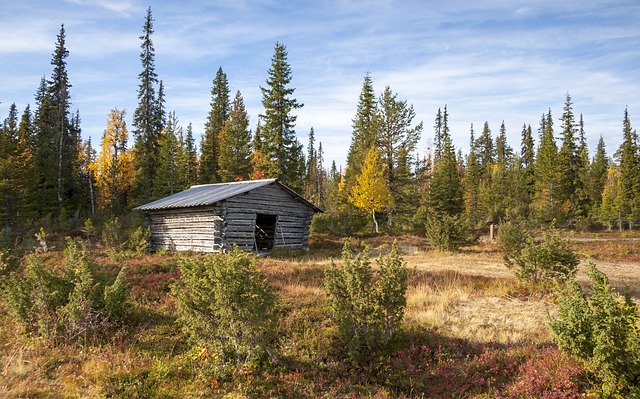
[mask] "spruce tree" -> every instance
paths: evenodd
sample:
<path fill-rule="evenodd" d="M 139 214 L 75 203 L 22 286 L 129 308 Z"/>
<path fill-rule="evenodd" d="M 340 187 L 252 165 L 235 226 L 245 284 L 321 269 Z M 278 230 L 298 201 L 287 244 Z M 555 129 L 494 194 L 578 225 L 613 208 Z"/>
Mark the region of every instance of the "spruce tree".
<path fill-rule="evenodd" d="M 356 113 L 352 121 L 352 136 L 350 145 L 347 156 L 347 167 L 345 171 L 345 188 L 347 192 L 355 183 L 356 177 L 360 174 L 365 157 L 371 146 L 377 145 L 379 126 L 379 120 L 377 110 L 377 105 L 371 76 L 369 72 L 366 72 L 358 103 Z"/>
<path fill-rule="evenodd" d="M 57 165 L 55 132 L 52 128 L 55 117 L 55 111 L 50 94 L 48 93 L 46 80 L 43 76 L 35 97 L 36 101 L 36 106 L 33 124 L 33 146 L 35 183 L 29 201 L 32 206 L 33 213 L 37 216 L 54 215 L 58 209 L 56 195 L 57 180 L 56 165 Z"/>
<path fill-rule="evenodd" d="M 590 203 L 592 206 L 591 210 L 592 214 L 597 215 L 603 200 L 602 195 L 607 178 L 610 162 L 609 158 L 607 157 L 604 139 L 600 136 L 595 154 L 589 168 L 589 174 L 587 188 Z"/>
<path fill-rule="evenodd" d="M 470 151 L 467 158 L 466 171 L 464 179 L 464 191 L 465 207 L 468 221 L 470 226 L 474 228 L 484 222 L 484 214 L 481 209 L 480 192 L 480 186 L 482 174 L 481 168 L 478 159 L 477 148 L 475 144 L 473 125 L 472 123 L 470 130 Z"/>
<path fill-rule="evenodd" d="M 151 6 L 147 11 L 143 28 L 143 35 L 139 37 L 142 42 L 140 57 L 142 69 L 139 75 L 138 98 L 138 104 L 133 116 L 133 121 L 135 142 L 134 146 L 136 174 L 135 193 L 134 204 L 140 204 L 153 199 L 153 192 L 158 162 L 159 142 L 162 131 L 160 127 L 162 116 L 162 102 L 156 94 L 156 86 L 160 83 L 155 69 L 155 51 L 151 37 L 154 32 Z"/>
<path fill-rule="evenodd" d="M 211 94 L 211 99 L 209 115 L 205 124 L 205 130 L 202 139 L 199 177 L 199 181 L 204 184 L 213 183 L 220 181 L 218 160 L 220 156 L 220 145 L 219 141 L 221 132 L 225 123 L 229 117 L 230 102 L 229 95 L 229 89 L 227 76 L 220 66 L 212 83 Z"/>
<path fill-rule="evenodd" d="M 492 167 L 496 157 L 494 143 L 491 130 L 487 121 L 485 121 L 481 135 L 478 138 L 475 145 L 477 149 L 478 161 L 481 167 L 483 176 L 483 182 L 486 186 L 489 184 L 492 172 Z"/>
<path fill-rule="evenodd" d="M 523 208 L 523 218 L 528 219 L 530 215 L 531 202 L 533 201 L 535 190 L 535 145 L 532 133 L 531 125 L 523 125 L 523 128 L 521 136 L 521 149 L 520 158 L 522 166 L 523 193 L 521 193 L 526 204 Z"/>
<path fill-rule="evenodd" d="M 297 116 L 291 114 L 304 105 L 291 97 L 296 89 L 289 86 L 292 78 L 291 68 L 287 61 L 288 54 L 284 44 L 276 42 L 265 87 L 261 87 L 264 112 L 259 117 L 264 124 L 256 132 L 256 151 L 260 153 L 261 164 L 255 166 L 264 173 L 266 177 L 277 178 L 284 184 L 296 191 L 302 192 L 305 168 L 304 161 L 303 147 L 297 139 L 294 128 Z"/>
<path fill-rule="evenodd" d="M 451 138 L 449 134 L 443 136 L 443 145 L 441 159 L 434 169 L 434 171 L 430 186 L 429 197 L 429 204 L 431 211 L 437 215 L 459 216 L 464 210 L 463 188 L 460 179 L 455 149 L 451 141 Z"/>
<path fill-rule="evenodd" d="M 182 179 L 180 186 L 181 189 L 186 189 L 198 183 L 198 164 L 197 151 L 193 134 L 192 124 L 190 122 L 186 130 L 186 134 L 181 141 L 181 145 L 183 149 L 182 154 L 182 158 L 180 159 L 180 163 Z"/>
<path fill-rule="evenodd" d="M 557 161 L 557 168 L 558 174 L 557 185 L 554 189 L 554 194 L 558 203 L 561 207 L 559 215 L 561 215 L 565 218 L 572 218 L 573 216 L 576 204 L 576 192 L 578 181 L 578 157 L 576 139 L 577 130 L 572 107 L 571 95 L 567 94 L 562 116 L 561 120 L 562 136 L 562 145 L 558 153 Z"/>
<path fill-rule="evenodd" d="M 506 134 L 506 128 L 503 120 L 500 131 L 496 138 L 496 164 L 492 165 L 490 183 L 488 186 L 487 198 L 488 220 L 494 223 L 499 223 L 503 221 L 512 207 L 514 194 L 510 189 L 514 188 L 510 177 L 513 150 L 508 146 Z"/>
<path fill-rule="evenodd" d="M 175 112 L 170 112 L 167 122 L 166 127 L 162 132 L 159 140 L 158 157 L 156 176 L 153 188 L 153 198 L 159 198 L 173 194 L 181 190 L 180 182 L 181 178 L 180 174 L 182 171 L 179 165 L 179 161 L 182 157 L 182 148 L 179 141 L 178 136 L 182 134 L 182 128 L 179 124 L 178 118 L 176 117 Z"/>
<path fill-rule="evenodd" d="M 573 207 L 572 212 L 574 217 L 577 221 L 584 220 L 589 217 L 589 212 L 592 206 L 591 199 L 589 192 L 590 164 L 588 146 L 586 140 L 583 115 L 581 114 L 579 119 L 578 140 L 578 145 L 576 157 L 576 176 L 577 178 L 574 189 L 575 189 Z"/>
<path fill-rule="evenodd" d="M 318 152 L 315 147 L 315 133 L 313 127 L 311 127 L 308 138 L 306 162 L 305 187 L 304 192 L 305 198 L 312 202 L 317 204 L 319 202 L 320 186 L 320 181 L 318 161 Z"/>
<path fill-rule="evenodd" d="M 251 134 L 249 127 L 249 120 L 241 93 L 237 90 L 228 118 L 223 127 L 219 135 L 219 157 L 218 161 L 220 178 L 222 182 L 232 181 L 249 180 L 252 171 L 251 158 L 252 153 Z"/>
<path fill-rule="evenodd" d="M 443 138 L 446 134 L 443 130 L 443 118 L 441 109 L 439 108 L 437 112 L 436 117 L 434 123 L 434 156 L 436 163 L 440 160 L 442 156 L 443 146 Z"/>
<path fill-rule="evenodd" d="M 406 100 L 397 100 L 397 93 L 393 93 L 388 85 L 381 95 L 378 103 L 379 127 L 378 144 L 382 158 L 385 163 L 386 177 L 388 184 L 393 196 L 393 208 L 389 209 L 388 217 L 389 225 L 392 225 L 392 215 L 397 211 L 413 214 L 415 210 L 416 199 L 412 197 L 413 180 L 411 174 L 412 167 L 415 163 L 414 154 L 423 126 L 421 122 L 413 126 L 415 112 L 412 105 L 408 104 Z"/>
<path fill-rule="evenodd" d="M 18 123 L 18 117 L 17 108 L 14 103 L 10 106 L 9 114 L 0 129 L 0 226 L 8 231 L 12 227 L 19 225 L 21 221 L 19 217 L 23 212 L 28 192 L 32 158 L 28 142 L 20 133 L 21 127 Z"/>
<path fill-rule="evenodd" d="M 632 128 L 629 116 L 628 109 L 625 109 L 623 123 L 623 141 L 616 154 L 618 160 L 620 185 L 619 198 L 620 209 L 624 217 L 631 220 L 637 220 L 640 216 L 640 159 L 638 147 L 638 139 L 636 131 Z"/>
<path fill-rule="evenodd" d="M 536 191 L 533 204 L 536 220 L 541 223 L 549 223 L 558 216 L 560 210 L 556 198 L 555 191 L 558 185 L 558 151 L 554 136 L 553 127 L 553 120 L 551 114 L 551 109 L 547 114 L 542 116 L 539 129 L 540 135 L 540 140 L 539 147 L 537 152 L 535 170 L 536 182 Z"/>

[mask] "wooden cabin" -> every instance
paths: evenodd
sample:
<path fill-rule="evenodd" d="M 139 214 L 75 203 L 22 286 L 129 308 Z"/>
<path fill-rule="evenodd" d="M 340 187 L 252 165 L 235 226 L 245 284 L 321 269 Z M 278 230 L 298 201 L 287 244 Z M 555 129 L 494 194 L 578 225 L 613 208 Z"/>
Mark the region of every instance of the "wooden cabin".
<path fill-rule="evenodd" d="M 162 248 L 178 251 L 214 252 L 230 249 L 236 246 L 244 250 L 261 252 L 279 248 L 308 249 L 309 228 L 313 214 L 323 211 L 275 179 L 258 180 L 215 184 L 197 185 L 183 191 L 136 208 L 134 209 L 144 212 L 145 223 L 151 230 L 151 246 L 155 251 Z"/>

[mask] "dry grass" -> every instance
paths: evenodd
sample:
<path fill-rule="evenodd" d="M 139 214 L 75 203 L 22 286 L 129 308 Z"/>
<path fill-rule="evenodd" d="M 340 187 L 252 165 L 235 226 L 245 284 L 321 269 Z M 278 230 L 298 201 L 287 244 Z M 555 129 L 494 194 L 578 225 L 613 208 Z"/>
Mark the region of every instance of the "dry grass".
<path fill-rule="evenodd" d="M 477 342 L 518 343 L 525 342 L 542 343 L 549 342 L 551 337 L 546 326 L 546 315 L 550 305 L 543 302 L 516 298 L 513 294 L 519 290 L 519 285 L 511 272 L 503 264 L 499 254 L 487 251 L 452 254 L 432 252 L 415 253 L 405 256 L 411 271 L 407 299 L 406 318 L 422 325 L 435 328 L 444 334 Z"/>

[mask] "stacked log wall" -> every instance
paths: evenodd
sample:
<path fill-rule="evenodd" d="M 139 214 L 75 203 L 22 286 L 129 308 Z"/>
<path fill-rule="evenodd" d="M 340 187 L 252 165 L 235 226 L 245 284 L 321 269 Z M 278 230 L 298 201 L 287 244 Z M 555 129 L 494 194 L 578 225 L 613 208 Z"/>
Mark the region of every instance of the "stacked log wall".
<path fill-rule="evenodd" d="M 146 222 L 151 229 L 151 245 L 154 250 L 165 249 L 179 251 L 212 252 L 220 251 L 223 247 L 222 237 L 221 233 L 223 225 L 222 217 L 215 215 L 215 207 L 201 207 L 197 208 L 188 208 L 159 210 L 147 213 Z"/>

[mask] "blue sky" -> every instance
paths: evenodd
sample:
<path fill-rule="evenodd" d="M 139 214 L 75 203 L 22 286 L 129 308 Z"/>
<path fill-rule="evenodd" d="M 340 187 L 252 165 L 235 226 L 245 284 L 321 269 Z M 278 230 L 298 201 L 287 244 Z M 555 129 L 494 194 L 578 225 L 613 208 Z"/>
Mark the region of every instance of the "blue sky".
<path fill-rule="evenodd" d="M 572 96 L 574 114 L 583 114 L 591 152 L 602 134 L 610 156 L 621 142 L 623 110 L 628 107 L 633 127 L 638 127 L 640 111 L 640 4 L 637 0 L 603 1 L 544 0 L 536 1 L 392 1 L 316 0 L 312 1 L 196 0 L 143 2 L 136 0 L 0 0 L 0 118 L 6 118 L 10 104 L 15 102 L 21 112 L 32 99 L 42 76 L 49 77 L 53 69 L 50 63 L 60 25 L 65 24 L 73 110 L 80 110 L 84 138 L 98 145 L 111 108 L 126 109 L 128 127 L 137 104 L 140 40 L 146 9 L 151 5 L 155 23 L 156 71 L 165 84 L 167 111 L 174 111 L 184 127 L 191 122 L 198 141 L 209 109 L 211 84 L 218 67 L 222 67 L 229 79 L 231 98 L 240 89 L 250 115 L 251 129 L 255 129 L 258 114 L 262 112 L 260 86 L 264 86 L 276 41 L 286 44 L 297 100 L 306 106 L 298 111 L 297 135 L 305 147 L 310 127 L 324 146 L 326 167 L 333 160 L 343 166 L 351 137 L 351 126 L 365 72 L 370 71 L 377 94 L 387 86 L 415 107 L 416 123 L 423 120 L 425 127 L 418 151 L 424 154 L 433 137 L 433 122 L 438 108 L 448 107 L 454 144 L 467 152 L 471 123 L 478 133 L 487 120 L 495 137 L 504 119 L 511 147 L 519 148 L 522 124 L 530 124 L 536 132 L 541 115 L 550 109 L 556 121 L 560 117 L 567 92 Z"/>

